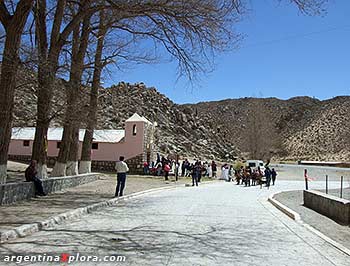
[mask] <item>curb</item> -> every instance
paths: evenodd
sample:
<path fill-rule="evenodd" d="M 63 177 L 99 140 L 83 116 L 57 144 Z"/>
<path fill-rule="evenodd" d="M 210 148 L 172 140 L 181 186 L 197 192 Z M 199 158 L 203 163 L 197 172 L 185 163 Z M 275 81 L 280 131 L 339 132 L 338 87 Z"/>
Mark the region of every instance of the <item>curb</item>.
<path fill-rule="evenodd" d="M 291 218 L 296 221 L 301 221 L 301 218 L 299 214 L 286 206 L 273 198 L 274 195 L 278 194 L 279 193 L 275 193 L 275 194 L 273 194 L 268 197 L 268 201 L 278 209 Z"/>
<path fill-rule="evenodd" d="M 54 227 L 56 225 L 63 224 L 66 222 L 82 217 L 82 216 L 101 209 L 107 207 L 116 206 L 120 201 L 138 197 L 143 195 L 176 188 L 183 187 L 179 183 L 174 186 L 166 186 L 133 193 L 122 197 L 114 198 L 90 205 L 62 213 L 48 218 L 43 221 L 35 223 L 27 224 L 2 232 L 0 232 L 0 244 L 2 244 L 18 238 L 22 238 L 30 235 L 37 232 Z M 200 183 L 204 185 L 214 181 L 207 181 Z"/>
<path fill-rule="evenodd" d="M 280 202 L 273 198 L 276 195 L 284 191 L 280 191 L 273 194 L 268 197 L 268 201 L 274 206 L 282 212 L 310 231 L 315 234 L 326 242 L 328 243 L 340 251 L 349 256 L 350 256 L 350 249 L 346 248 L 346 247 L 325 235 L 321 232 L 303 221 L 298 213 L 292 210 Z"/>

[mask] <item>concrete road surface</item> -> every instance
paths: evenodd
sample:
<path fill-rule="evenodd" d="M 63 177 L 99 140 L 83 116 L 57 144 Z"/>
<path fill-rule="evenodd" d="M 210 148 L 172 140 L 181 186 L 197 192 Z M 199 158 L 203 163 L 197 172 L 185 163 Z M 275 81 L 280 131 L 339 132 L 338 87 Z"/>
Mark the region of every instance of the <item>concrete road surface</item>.
<path fill-rule="evenodd" d="M 12 265 L 3 259 L 11 260 L 10 255 L 40 254 L 44 258 L 54 258 L 63 260 L 62 262 L 42 263 L 31 261 L 13 265 L 235 265 L 291 265 L 296 266 L 309 265 L 318 266 L 339 265 L 350 266 L 350 257 L 346 255 L 283 214 L 267 202 L 267 196 L 275 191 L 287 189 L 303 189 L 303 182 L 295 181 L 280 181 L 277 186 L 267 190 L 266 188 L 237 186 L 228 182 L 217 182 L 197 187 L 186 187 L 163 191 L 122 201 L 119 206 L 107 208 L 91 214 L 69 224 L 59 226 L 54 229 L 37 233 L 29 237 L 5 244 L 0 247 L 0 265 Z M 125 260 L 124 262 L 108 262 L 103 260 Z M 68 264 L 69 259 L 78 261 Z"/>

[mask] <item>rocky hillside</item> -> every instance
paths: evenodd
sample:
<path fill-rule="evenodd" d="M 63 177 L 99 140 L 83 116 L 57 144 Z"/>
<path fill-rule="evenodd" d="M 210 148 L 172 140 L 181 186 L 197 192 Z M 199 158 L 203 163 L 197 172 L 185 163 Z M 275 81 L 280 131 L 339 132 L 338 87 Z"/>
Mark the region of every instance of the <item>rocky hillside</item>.
<path fill-rule="evenodd" d="M 158 122 L 158 148 L 164 153 L 178 153 L 190 156 L 202 156 L 208 158 L 226 159 L 238 156 L 248 157 L 285 159 L 345 160 L 350 161 L 350 139 L 349 135 L 350 121 L 349 117 L 350 109 L 350 97 L 337 97 L 331 100 L 321 101 L 307 97 L 298 97 L 287 100 L 281 100 L 274 98 L 259 99 L 255 98 L 236 99 L 185 105 L 177 105 L 153 88 L 148 88 L 142 83 L 133 85 L 123 82 L 110 88 L 100 90 L 98 128 L 121 128 L 126 119 L 136 112 L 150 120 Z M 18 89 L 16 94 L 15 121 L 15 126 L 31 126 L 35 125 L 36 101 L 36 90 L 35 83 Z M 58 81 L 54 101 L 54 108 L 52 126 L 61 126 L 64 112 L 64 83 Z M 83 115 L 88 102 L 87 95 L 87 90 L 82 90 L 81 105 Z M 28 76 L 24 81 L 29 84 L 27 80 L 32 77 Z"/>
<path fill-rule="evenodd" d="M 337 97 L 329 100 L 323 101 L 307 97 L 298 97 L 287 100 L 281 100 L 274 98 L 268 98 L 262 99 L 250 98 L 227 100 L 216 102 L 207 102 L 183 106 L 183 108 L 190 108 L 195 112 L 201 114 L 202 118 L 213 127 L 217 129 L 217 133 L 225 138 L 230 138 L 246 157 L 256 154 L 254 157 L 290 160 L 308 159 L 313 160 L 350 160 L 350 97 Z"/>
<path fill-rule="evenodd" d="M 155 88 L 148 88 L 142 83 L 133 85 L 123 82 L 119 84 L 106 89 L 100 88 L 98 124 L 99 129 L 123 128 L 125 120 L 131 116 L 135 112 L 158 124 L 156 135 L 157 145 L 159 150 L 165 154 L 181 154 L 193 157 L 203 156 L 206 158 L 235 158 L 239 153 L 235 146 L 225 141 L 219 136 L 212 132 L 208 125 L 204 124 L 190 109 L 184 109 L 174 103 L 164 95 L 160 94 Z M 36 86 L 29 86 L 17 91 L 16 98 L 14 126 L 35 126 L 36 102 Z M 55 93 L 52 117 L 51 126 L 61 126 L 63 123 L 65 99 L 64 92 L 64 83 L 62 82 L 57 84 L 57 89 Z M 80 108 L 83 114 L 87 114 L 86 108 L 88 102 L 88 90 L 81 90 Z"/>
<path fill-rule="evenodd" d="M 162 152 L 169 154 L 185 154 L 189 156 L 199 156 L 203 155 L 207 158 L 223 158 L 227 157 L 232 158 L 239 153 L 236 147 L 225 141 L 221 137 L 212 132 L 209 125 L 203 124 L 201 120 L 189 109 L 184 108 L 174 103 L 164 95 L 159 93 L 155 88 L 147 88 L 143 83 L 132 85 L 123 82 L 108 89 L 101 90 L 99 121 L 99 128 L 111 128 L 122 127 L 125 120 L 131 116 L 135 112 L 145 117 L 152 122 L 156 121 L 158 125 L 157 136 L 157 145 Z"/>

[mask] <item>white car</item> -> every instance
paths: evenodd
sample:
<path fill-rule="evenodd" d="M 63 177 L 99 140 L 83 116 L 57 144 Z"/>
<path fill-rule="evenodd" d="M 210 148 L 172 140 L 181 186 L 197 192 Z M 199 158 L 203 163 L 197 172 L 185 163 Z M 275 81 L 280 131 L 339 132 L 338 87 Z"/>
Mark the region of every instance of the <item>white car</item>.
<path fill-rule="evenodd" d="M 258 167 L 260 167 L 261 172 L 262 170 L 263 175 L 265 170 L 264 163 L 262 160 L 247 160 L 246 162 L 246 166 L 251 168 L 253 170 L 258 170 Z"/>

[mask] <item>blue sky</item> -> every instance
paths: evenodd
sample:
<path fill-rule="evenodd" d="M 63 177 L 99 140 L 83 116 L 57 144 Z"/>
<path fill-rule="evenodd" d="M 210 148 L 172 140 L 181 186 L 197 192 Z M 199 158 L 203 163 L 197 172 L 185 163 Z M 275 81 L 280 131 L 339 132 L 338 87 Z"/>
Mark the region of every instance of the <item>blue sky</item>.
<path fill-rule="evenodd" d="M 153 86 L 177 103 L 189 103 L 244 97 L 275 97 L 283 99 L 304 95 L 324 99 L 350 94 L 350 22 L 349 18 L 350 10 L 350 0 L 329 0 L 327 15 L 316 17 L 311 17 L 301 14 L 294 6 L 274 0 L 251 0 L 251 10 L 244 20 L 238 24 L 236 29 L 245 36 L 240 44 L 241 48 L 217 55 L 215 60 L 216 66 L 213 72 L 202 76 L 200 81 L 189 87 L 187 80 L 177 80 L 176 69 L 176 63 L 166 63 L 150 65 L 139 65 L 122 72 L 117 71 L 105 81 L 105 86 L 118 82 L 122 80 L 130 83 L 143 82 L 148 86 Z"/>

